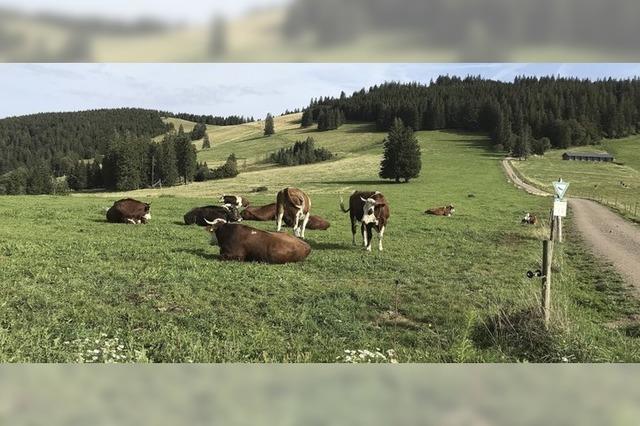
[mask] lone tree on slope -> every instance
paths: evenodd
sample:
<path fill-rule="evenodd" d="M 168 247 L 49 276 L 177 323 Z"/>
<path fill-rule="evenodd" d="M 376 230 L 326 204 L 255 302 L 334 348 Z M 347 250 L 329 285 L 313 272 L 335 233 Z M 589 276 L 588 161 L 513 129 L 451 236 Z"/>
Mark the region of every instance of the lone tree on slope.
<path fill-rule="evenodd" d="M 269 136 L 275 134 L 274 120 L 273 119 L 272 114 L 268 113 L 265 120 L 264 134 L 265 136 Z"/>
<path fill-rule="evenodd" d="M 398 183 L 402 178 L 406 183 L 412 178 L 418 177 L 421 169 L 421 154 L 419 144 L 410 127 L 405 127 L 401 119 L 395 118 L 388 135 L 384 142 L 384 151 L 383 158 L 381 162 L 379 176 L 386 179 L 393 179 Z"/>

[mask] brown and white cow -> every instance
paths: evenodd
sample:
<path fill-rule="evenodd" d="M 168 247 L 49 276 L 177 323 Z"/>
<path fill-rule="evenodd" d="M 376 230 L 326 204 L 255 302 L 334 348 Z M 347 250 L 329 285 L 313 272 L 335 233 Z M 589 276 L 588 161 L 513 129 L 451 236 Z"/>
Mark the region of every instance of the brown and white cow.
<path fill-rule="evenodd" d="M 268 221 L 276 219 L 276 203 L 272 203 L 259 207 L 253 207 L 251 206 L 244 209 L 241 213 L 241 217 L 245 220 L 264 221 Z M 305 229 L 316 230 L 325 230 L 330 227 L 330 223 L 321 217 L 316 215 L 310 215 L 309 220 Z M 294 222 L 293 219 L 285 214 L 283 218 L 284 222 L 287 226 L 292 227 Z"/>
<path fill-rule="evenodd" d="M 242 207 L 248 207 L 250 204 L 249 200 L 244 197 L 235 195 L 228 195 L 224 194 L 219 198 L 219 202 L 224 205 L 235 205 L 239 209 Z"/>
<path fill-rule="evenodd" d="M 522 224 L 536 225 L 538 221 L 537 216 L 527 212 L 525 216 L 522 218 L 521 223 Z"/>
<path fill-rule="evenodd" d="M 235 205 L 225 205 L 221 206 L 207 206 L 194 208 L 184 215 L 184 222 L 188 225 L 196 224 L 200 226 L 206 226 L 208 221 L 214 221 L 215 219 L 222 218 L 230 222 L 237 222 L 242 220 L 240 213 Z"/>
<path fill-rule="evenodd" d="M 390 217 L 390 210 L 387 202 L 383 194 L 377 191 L 354 191 L 350 197 L 349 202 L 349 209 L 345 209 L 342 196 L 340 200 L 340 208 L 345 213 L 350 212 L 351 227 L 353 243 L 355 246 L 356 223 L 360 221 L 363 240 L 363 245 L 367 251 L 371 251 L 372 236 L 372 229 L 377 230 L 379 243 L 378 245 L 379 251 L 383 250 L 382 242 L 387 224 Z"/>
<path fill-rule="evenodd" d="M 311 251 L 310 245 L 303 241 L 288 234 L 264 231 L 238 223 L 229 223 L 222 219 L 217 219 L 208 223 L 207 230 L 212 234 L 211 244 L 220 246 L 220 255 L 223 260 L 254 261 L 276 264 L 281 264 L 293 262 L 299 262 L 305 260 Z"/>
<path fill-rule="evenodd" d="M 310 216 L 311 200 L 303 191 L 297 188 L 288 187 L 278 192 L 276 199 L 276 213 L 277 231 L 280 232 L 282 227 L 283 219 L 286 216 L 292 218 L 293 223 L 294 235 L 304 239 L 304 233 Z"/>
<path fill-rule="evenodd" d="M 113 206 L 107 210 L 106 217 L 108 222 L 116 223 L 139 224 L 141 223 L 145 224 L 151 219 L 150 208 L 150 204 L 141 202 L 131 198 L 126 198 L 114 202 Z"/>
<path fill-rule="evenodd" d="M 432 208 L 425 211 L 426 214 L 441 216 L 445 216 L 450 217 L 454 212 L 455 214 L 455 209 L 453 205 L 447 205 L 449 206 L 442 207 Z"/>

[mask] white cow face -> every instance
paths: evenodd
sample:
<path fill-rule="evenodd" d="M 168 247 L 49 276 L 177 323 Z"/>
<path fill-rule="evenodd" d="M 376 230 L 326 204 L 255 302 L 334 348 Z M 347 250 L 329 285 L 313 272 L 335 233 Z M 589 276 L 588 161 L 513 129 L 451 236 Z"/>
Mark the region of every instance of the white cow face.
<path fill-rule="evenodd" d="M 365 199 L 361 197 L 361 199 L 364 203 L 363 208 L 363 213 L 362 222 L 365 224 L 371 224 L 378 225 L 378 220 L 375 215 L 376 200 L 371 198 Z"/>

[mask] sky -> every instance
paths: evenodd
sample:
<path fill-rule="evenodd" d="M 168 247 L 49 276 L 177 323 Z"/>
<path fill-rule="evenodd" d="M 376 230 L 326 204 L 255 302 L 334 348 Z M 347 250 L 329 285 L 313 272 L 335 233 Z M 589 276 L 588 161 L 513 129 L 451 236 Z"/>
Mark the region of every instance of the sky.
<path fill-rule="evenodd" d="M 133 21 L 143 18 L 151 18 L 170 23 L 202 23 L 209 22 L 212 16 L 219 14 L 231 17 L 238 16 L 257 8 L 263 8 L 276 5 L 287 4 L 291 0 L 183 0 L 178 3 L 173 0 L 113 0 L 105 1 L 83 0 L 0 0 L 0 7 L 31 13 L 46 12 L 78 17 L 99 17 L 121 21 Z"/>
<path fill-rule="evenodd" d="M 136 107 L 178 112 L 227 116 L 236 115 L 263 117 L 268 113 L 279 114 L 287 109 L 304 108 L 314 96 L 339 96 L 341 91 L 350 94 L 355 91 L 388 81 L 428 83 L 440 75 L 478 75 L 495 80 L 510 81 L 521 75 L 533 76 L 554 75 L 594 79 L 611 77 L 618 78 L 640 76 L 640 64 L 391 64 L 315 64 L 311 63 L 267 64 L 113 64 L 0 64 L 0 117 L 14 116 L 42 112 L 71 111 L 101 108 Z"/>

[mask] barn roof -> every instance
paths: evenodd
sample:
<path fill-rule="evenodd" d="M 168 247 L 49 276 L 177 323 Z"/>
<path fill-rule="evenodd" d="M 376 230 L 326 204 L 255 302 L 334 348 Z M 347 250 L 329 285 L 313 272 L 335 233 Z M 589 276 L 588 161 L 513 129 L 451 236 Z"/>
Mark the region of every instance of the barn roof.
<path fill-rule="evenodd" d="M 606 153 L 594 153 L 574 152 L 565 152 L 565 154 L 571 156 L 575 157 L 579 157 L 602 158 L 614 158 L 612 154 Z"/>

